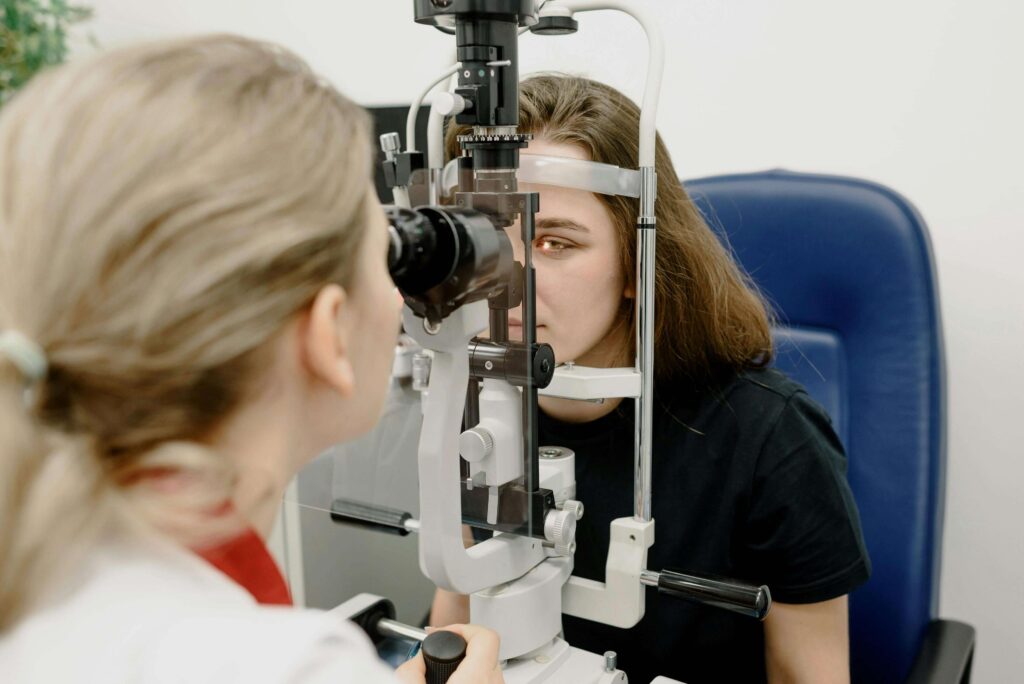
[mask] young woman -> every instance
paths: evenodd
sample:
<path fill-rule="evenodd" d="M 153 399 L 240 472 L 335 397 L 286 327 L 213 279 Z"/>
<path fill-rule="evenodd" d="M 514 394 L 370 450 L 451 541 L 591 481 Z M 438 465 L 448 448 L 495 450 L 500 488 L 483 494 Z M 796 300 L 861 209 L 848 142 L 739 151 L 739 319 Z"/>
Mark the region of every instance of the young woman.
<path fill-rule="evenodd" d="M 372 190 L 368 116 L 287 52 L 252 40 L 223 36 L 163 42 L 113 52 L 43 74 L 0 113 L 0 556 L 0 680 L 22 682 L 395 682 L 356 627 L 327 613 L 266 604 L 291 604 L 286 587 L 264 545 L 285 485 L 302 465 L 333 443 L 354 437 L 374 425 L 383 402 L 399 320 L 399 301 L 386 269 L 387 225 Z M 496 635 L 470 626 L 455 626 L 469 641 L 469 654 L 452 682 L 499 682 Z M 398 671 L 401 681 L 424 681 L 421 658 Z"/>
<path fill-rule="evenodd" d="M 845 478 L 845 455 L 824 411 L 795 383 L 767 367 L 773 355 L 768 312 L 763 301 L 699 215 L 683 189 L 660 139 L 657 148 L 658 179 L 653 514 L 658 526 L 647 566 L 713 574 L 769 585 L 775 602 L 765 622 L 648 593 L 645 619 L 628 631 L 566 616 L 564 634 L 571 645 L 597 652 L 615 650 L 631 681 L 648 682 L 659 673 L 688 682 L 848 682 L 847 594 L 866 580 L 870 572 L 855 506 Z M 552 345 L 558 361 L 590 366 L 632 366 L 634 355 L 636 199 L 550 185 L 536 185 L 541 195 L 533 257 L 537 275 L 538 340 Z M 632 515 L 633 403 L 611 400 L 598 404 L 541 398 L 540 444 L 570 447 L 576 454 L 577 497 L 587 508 L 577 530 L 576 575 L 603 581 L 611 520 Z M 536 136 L 525 152 L 637 168 L 639 110 L 615 89 L 581 78 L 542 75 L 522 82 L 520 130 Z M 466 598 L 438 591 L 432 616 L 434 624 L 469 619 Z M 454 127 L 448 135 L 449 155 L 458 155 Z"/>

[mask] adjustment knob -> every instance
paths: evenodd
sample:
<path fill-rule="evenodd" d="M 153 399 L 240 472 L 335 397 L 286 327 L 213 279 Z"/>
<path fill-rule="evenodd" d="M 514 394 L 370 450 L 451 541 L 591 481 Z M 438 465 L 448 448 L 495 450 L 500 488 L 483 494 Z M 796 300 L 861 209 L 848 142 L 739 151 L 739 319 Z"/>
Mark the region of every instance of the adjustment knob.
<path fill-rule="evenodd" d="M 577 524 L 576 514 L 570 510 L 551 510 L 545 518 L 544 530 L 546 539 L 554 544 L 555 551 L 560 555 L 571 555 L 575 550 L 575 535 Z"/>
<path fill-rule="evenodd" d="M 459 449 L 461 457 L 469 462 L 477 462 L 484 459 L 492 453 L 494 445 L 494 439 L 492 434 L 485 428 L 478 426 L 461 433 L 459 440 Z"/>
<path fill-rule="evenodd" d="M 422 641 L 422 651 L 425 664 L 427 684 L 444 684 L 455 671 L 466 655 L 466 641 L 459 635 L 451 631 L 439 630 L 431 633 Z"/>
<path fill-rule="evenodd" d="M 447 116 L 459 114 L 468 109 L 472 109 L 472 102 L 461 96 L 455 93 L 445 91 L 436 94 L 432 102 L 432 106 L 442 115 Z"/>
<path fill-rule="evenodd" d="M 400 150 L 401 144 L 398 132 L 390 132 L 380 135 L 380 146 L 387 159 L 393 159 Z"/>
<path fill-rule="evenodd" d="M 577 521 L 583 517 L 584 507 L 583 502 L 570 499 L 564 502 L 562 506 L 562 510 L 572 512 Z"/>

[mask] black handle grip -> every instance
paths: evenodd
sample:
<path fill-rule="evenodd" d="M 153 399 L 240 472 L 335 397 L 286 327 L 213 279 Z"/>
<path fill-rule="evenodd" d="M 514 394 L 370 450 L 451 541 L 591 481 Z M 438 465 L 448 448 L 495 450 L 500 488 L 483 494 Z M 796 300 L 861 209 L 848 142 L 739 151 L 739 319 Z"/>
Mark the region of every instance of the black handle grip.
<path fill-rule="evenodd" d="M 771 597 L 768 587 L 751 585 L 723 578 L 703 577 L 664 569 L 659 575 L 658 584 L 659 593 L 691 600 L 763 620 L 768 613 L 771 605 Z"/>
<path fill-rule="evenodd" d="M 422 651 L 426 668 L 426 684 L 444 684 L 455 671 L 465 657 L 467 644 L 463 637 L 451 631 L 439 630 L 431 633 L 422 642 Z"/>
<path fill-rule="evenodd" d="M 343 499 L 334 499 L 331 505 L 331 518 L 334 522 L 343 523 L 372 528 L 377 530 L 405 536 L 409 534 L 409 530 L 405 526 L 406 521 L 412 518 L 410 513 L 394 509 L 366 504 L 355 501 Z"/>

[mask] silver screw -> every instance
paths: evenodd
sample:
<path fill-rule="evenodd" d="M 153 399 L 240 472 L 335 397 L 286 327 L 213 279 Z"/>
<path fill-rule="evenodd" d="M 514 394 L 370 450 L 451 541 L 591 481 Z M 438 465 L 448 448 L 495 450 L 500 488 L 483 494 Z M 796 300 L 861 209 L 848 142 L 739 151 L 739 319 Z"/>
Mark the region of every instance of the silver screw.
<path fill-rule="evenodd" d="M 493 370 L 494 365 L 492 361 L 486 361 L 484 365 L 486 370 L 491 371 L 489 370 Z"/>
<path fill-rule="evenodd" d="M 388 160 L 394 159 L 396 153 L 400 151 L 401 142 L 398 133 L 394 132 L 391 132 L 380 135 L 380 142 L 381 148 Z"/>
<path fill-rule="evenodd" d="M 614 672 L 617 668 L 617 653 L 613 651 L 607 651 L 604 653 L 605 663 L 605 672 L 610 673 Z"/>

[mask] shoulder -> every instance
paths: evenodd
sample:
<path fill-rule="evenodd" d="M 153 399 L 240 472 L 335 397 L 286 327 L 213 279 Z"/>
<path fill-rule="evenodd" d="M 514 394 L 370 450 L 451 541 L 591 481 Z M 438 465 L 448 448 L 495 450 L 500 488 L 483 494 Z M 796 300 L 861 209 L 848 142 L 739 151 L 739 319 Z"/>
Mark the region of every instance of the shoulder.
<path fill-rule="evenodd" d="M 759 407 L 779 409 L 793 396 L 806 391 L 801 385 L 773 367 L 732 372 L 717 379 L 714 383 L 696 387 L 684 379 L 676 377 L 663 379 L 656 384 L 656 394 L 662 406 L 683 409 L 688 406 L 697 411 L 722 407 L 726 409 L 737 406 L 748 408 Z"/>
<path fill-rule="evenodd" d="M 753 369 L 732 375 L 713 387 L 698 391 L 680 383 L 666 386 L 664 382 L 657 392 L 657 414 L 663 443 L 687 452 L 690 463 L 695 459 L 724 467 L 727 460 L 730 473 L 748 486 L 756 482 L 758 474 L 770 473 L 781 465 L 794 465 L 797 459 L 825 460 L 845 471 L 845 453 L 827 414 L 808 394 L 800 384 L 776 369 Z"/>
<path fill-rule="evenodd" d="M 746 404 L 764 404 L 780 410 L 797 398 L 806 397 L 807 393 L 803 386 L 779 370 L 771 368 L 745 370 L 733 376 L 721 391 L 722 400 L 733 403 L 742 402 Z"/>
<path fill-rule="evenodd" d="M 728 388 L 724 399 L 734 411 L 744 414 L 739 423 L 744 429 L 759 434 L 758 467 L 770 469 L 781 463 L 792 464 L 796 454 L 804 454 L 812 458 L 833 462 L 845 471 L 845 451 L 834 430 L 830 416 L 808 393 L 803 386 L 780 371 L 771 368 L 744 371 L 735 377 Z"/>
<path fill-rule="evenodd" d="M 826 413 L 808 394 L 802 385 L 774 368 L 744 370 L 726 377 L 711 387 L 692 388 L 682 381 L 661 382 L 658 388 L 658 402 L 662 410 L 678 419 L 688 418 L 688 423 L 709 430 L 722 429 L 733 433 L 756 434 L 767 440 L 782 422 L 788 427 L 795 417 L 807 417 L 807 429 L 816 430 L 823 426 L 828 428 L 830 420 Z"/>
<path fill-rule="evenodd" d="M 771 368 L 744 371 L 733 384 L 737 385 L 736 395 L 744 397 L 747 401 L 766 402 L 774 406 L 777 413 L 774 432 L 778 438 L 789 434 L 797 438 L 813 434 L 826 433 L 830 439 L 834 436 L 830 415 L 810 395 L 803 386 L 780 371 Z"/>
<path fill-rule="evenodd" d="M 0 671 L 17 673 L 16 682 L 82 681 L 116 681 L 158 684 L 165 682 L 325 682 L 329 681 L 392 682 L 392 674 L 377 658 L 369 641 L 349 622 L 319 611 L 258 605 L 246 591 L 200 559 L 184 551 L 162 546 L 113 544 L 96 549 L 83 564 L 81 572 L 49 606 L 33 613 L 0 641 Z"/>
<path fill-rule="evenodd" d="M 144 655 L 146 675 L 141 679 L 146 682 L 180 681 L 199 682 L 300 682 L 304 684 L 346 681 L 385 684 L 393 681 L 392 672 L 377 657 L 370 642 L 354 625 L 339 617 L 320 611 L 282 607 L 253 606 L 250 610 L 199 614 L 173 620 L 152 637 Z"/>

